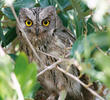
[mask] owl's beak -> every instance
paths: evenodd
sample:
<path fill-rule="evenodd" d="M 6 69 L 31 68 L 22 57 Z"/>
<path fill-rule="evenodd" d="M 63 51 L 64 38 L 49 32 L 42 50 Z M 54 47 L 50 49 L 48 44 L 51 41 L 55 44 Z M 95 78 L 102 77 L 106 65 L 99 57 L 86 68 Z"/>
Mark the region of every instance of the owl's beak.
<path fill-rule="evenodd" d="M 39 28 L 36 28 L 36 34 L 38 37 L 39 33 Z"/>

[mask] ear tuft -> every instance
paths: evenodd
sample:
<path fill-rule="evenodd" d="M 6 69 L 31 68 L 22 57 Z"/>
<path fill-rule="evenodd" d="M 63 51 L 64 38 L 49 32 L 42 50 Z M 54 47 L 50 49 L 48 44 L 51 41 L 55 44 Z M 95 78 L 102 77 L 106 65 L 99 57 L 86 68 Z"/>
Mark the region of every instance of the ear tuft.
<path fill-rule="evenodd" d="M 20 16 L 21 15 L 27 14 L 25 13 L 30 11 L 29 8 L 21 8 L 19 12 Z"/>
<path fill-rule="evenodd" d="M 56 11 L 55 7 L 53 6 L 49 6 L 44 9 L 46 12 L 52 13 L 55 13 Z"/>

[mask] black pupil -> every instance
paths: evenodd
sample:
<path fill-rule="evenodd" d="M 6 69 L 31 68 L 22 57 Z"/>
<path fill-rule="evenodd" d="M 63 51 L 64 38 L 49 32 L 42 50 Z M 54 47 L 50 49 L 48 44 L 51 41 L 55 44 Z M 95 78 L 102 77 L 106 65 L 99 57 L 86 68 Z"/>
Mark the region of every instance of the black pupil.
<path fill-rule="evenodd" d="M 47 19 L 45 22 L 44 20 L 44 24 L 47 24 L 48 23 Z"/>
<path fill-rule="evenodd" d="M 31 22 L 29 21 L 26 23 L 31 24 Z"/>

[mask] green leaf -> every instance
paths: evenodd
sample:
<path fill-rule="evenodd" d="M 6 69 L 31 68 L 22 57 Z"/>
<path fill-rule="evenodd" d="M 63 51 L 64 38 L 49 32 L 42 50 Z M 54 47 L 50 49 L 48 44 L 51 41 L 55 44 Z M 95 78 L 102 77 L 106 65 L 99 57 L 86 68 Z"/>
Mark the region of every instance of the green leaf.
<path fill-rule="evenodd" d="M 3 99 L 0 95 L 0 100 L 4 100 Z"/>
<path fill-rule="evenodd" d="M 0 10 L 4 4 L 4 0 L 1 0 L 0 3 Z"/>
<path fill-rule="evenodd" d="M 75 57 L 75 53 L 76 51 L 81 54 L 84 50 L 84 47 L 82 41 L 84 37 L 85 36 L 80 36 L 75 42 L 72 47 L 71 54 L 74 58 Z"/>
<path fill-rule="evenodd" d="M 13 5 L 14 5 L 15 10 L 17 14 L 18 15 L 20 8 L 29 8 L 34 7 L 35 3 L 35 0 L 16 0 Z M 8 7 L 6 8 L 2 8 L 3 15 L 4 13 L 9 19 L 14 20 L 15 20 L 15 19 L 10 8 Z"/>
<path fill-rule="evenodd" d="M 86 8 L 88 7 L 86 6 L 85 5 L 82 0 L 70 0 L 70 1 L 72 5 L 73 9 L 75 9 L 78 15 L 78 17 L 77 15 L 78 19 L 84 19 L 84 17 L 89 15 L 90 14 L 90 10 Z"/>
<path fill-rule="evenodd" d="M 4 38 L 6 39 L 2 42 L 2 45 L 3 47 L 6 46 L 15 39 L 17 35 L 16 32 L 16 28 L 15 27 L 11 29 L 5 34 Z"/>
<path fill-rule="evenodd" d="M 76 13 L 76 12 L 73 13 L 74 19 L 76 30 L 76 36 L 77 38 L 82 35 L 84 34 L 84 23 L 83 25 L 84 21 L 83 19 L 78 19 L 78 17 Z"/>
<path fill-rule="evenodd" d="M 13 69 L 13 65 L 14 66 L 12 61 L 8 55 L 4 55 L 6 56 L 0 56 L 0 98 L 2 98 L 2 100 L 14 100 L 12 99 L 16 96 L 15 92 L 16 93 L 13 89 L 12 87 L 13 85 L 12 86 L 11 73 Z"/>
<path fill-rule="evenodd" d="M 69 1 L 70 0 L 56 0 L 56 2 L 59 6 L 59 8 L 63 10 L 65 8 L 71 5 Z"/>
<path fill-rule="evenodd" d="M 64 26 L 67 27 L 68 23 L 68 19 L 67 15 L 63 13 L 59 13 L 59 17 L 60 17 Z"/>
<path fill-rule="evenodd" d="M 80 56 L 82 53 L 86 53 L 84 54 L 88 56 L 89 55 L 91 54 L 89 53 L 93 53 L 92 52 L 96 47 L 97 46 L 106 46 L 110 45 L 110 41 L 109 43 L 110 39 L 110 35 L 105 32 L 98 32 L 100 33 L 95 34 L 97 33 L 90 34 L 86 37 L 83 36 L 78 38 L 75 42 L 72 47 L 71 54 L 74 58 L 76 56 L 76 52 L 79 53 Z"/>
<path fill-rule="evenodd" d="M 1 22 L 0 24 L 0 38 L 3 43 L 4 43 L 5 39 L 3 32 L 1 25 Z"/>
<path fill-rule="evenodd" d="M 36 0 L 16 0 L 14 3 L 14 7 L 16 8 L 20 8 L 18 9 L 23 8 L 29 8 L 34 7 Z"/>
<path fill-rule="evenodd" d="M 49 6 L 49 1 L 47 0 L 41 0 L 39 1 L 40 7 L 44 7 L 42 8 Z"/>
<path fill-rule="evenodd" d="M 36 83 L 36 73 L 37 75 L 36 68 L 36 64 L 35 63 L 31 63 L 29 64 L 27 56 L 23 53 L 19 53 L 21 54 L 17 57 L 14 71 L 18 79 L 21 86 L 21 88 L 23 92 L 24 96 L 28 97 L 31 96 L 32 96 L 32 92 L 34 87 Z"/>
<path fill-rule="evenodd" d="M 9 54 L 10 57 L 15 61 L 17 57 L 17 55 L 13 54 Z"/>
<path fill-rule="evenodd" d="M 95 77 L 103 82 L 110 88 L 110 84 L 109 84 L 110 82 L 109 78 L 110 80 L 110 66 L 109 68 L 110 64 L 110 57 L 108 56 L 106 56 L 99 52 L 98 51 L 95 55 L 95 57 L 94 57 L 96 62 L 99 66 L 98 67 L 102 69 L 103 73 L 102 74 L 104 78 L 101 77 L 101 75 L 95 75 L 97 76 Z"/>
<path fill-rule="evenodd" d="M 23 99 L 26 100 L 33 100 L 35 99 L 28 98 Z"/>
<path fill-rule="evenodd" d="M 87 23 L 87 34 L 90 34 L 94 32 L 95 31 L 95 27 L 93 21 L 92 22 L 92 17 L 90 17 L 87 22 L 86 25 Z"/>
<path fill-rule="evenodd" d="M 15 20 L 15 19 L 11 10 L 8 6 L 7 8 L 3 8 L 1 9 L 2 13 L 8 17 L 9 19 L 14 20 Z M 19 11 L 17 8 L 17 10 L 15 9 L 17 16 Z"/>

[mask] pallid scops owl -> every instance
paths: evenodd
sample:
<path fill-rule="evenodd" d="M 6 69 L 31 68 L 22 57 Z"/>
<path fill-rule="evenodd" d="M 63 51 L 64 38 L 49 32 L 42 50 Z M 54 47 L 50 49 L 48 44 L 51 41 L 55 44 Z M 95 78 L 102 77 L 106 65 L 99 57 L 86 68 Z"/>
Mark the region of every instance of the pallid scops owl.
<path fill-rule="evenodd" d="M 63 58 L 65 58 L 70 52 L 70 50 L 66 48 L 68 48 L 73 44 L 75 40 L 75 36 L 66 29 L 63 25 L 61 21 L 56 13 L 56 9 L 52 6 L 49 6 L 45 8 L 35 7 L 37 8 L 23 8 L 20 10 L 19 17 L 20 24 L 26 35 L 30 41 L 34 48 L 38 54 L 43 63 L 47 66 L 48 66 L 56 62 L 58 60 L 55 57 Z M 61 72 L 56 68 L 53 68 L 53 69 L 46 72 L 42 75 L 38 77 L 38 79 L 42 87 L 43 86 L 50 94 L 52 93 L 56 93 L 54 94 L 59 95 L 60 91 L 65 90 L 67 91 L 67 95 L 66 100 L 90 100 L 94 100 L 90 94 L 89 99 L 85 96 L 87 92 L 83 92 L 83 88 L 84 89 L 79 83 L 72 79 L 68 76 Z M 17 24 L 17 32 L 20 42 L 20 50 L 25 52 L 27 54 L 30 61 L 37 61 L 38 65 L 38 72 L 42 71 L 45 68 L 42 65 L 35 56 L 25 39 L 22 35 L 20 30 Z M 77 68 L 72 65 L 71 65 L 68 71 L 70 73 L 76 76 L 80 75 L 79 74 L 79 72 Z M 65 70 L 67 69 L 68 64 L 64 62 L 63 62 L 59 64 L 57 65 Z M 38 52 L 38 50 L 54 56 L 56 56 L 54 57 L 48 56 L 43 54 L 40 52 Z"/>

